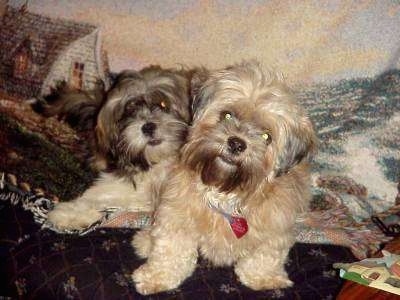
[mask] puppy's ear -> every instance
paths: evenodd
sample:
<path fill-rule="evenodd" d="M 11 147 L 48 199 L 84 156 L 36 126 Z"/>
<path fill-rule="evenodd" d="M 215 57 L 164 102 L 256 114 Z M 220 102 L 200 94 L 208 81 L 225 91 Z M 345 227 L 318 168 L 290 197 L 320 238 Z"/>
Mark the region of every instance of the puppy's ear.
<path fill-rule="evenodd" d="M 102 109 L 98 116 L 97 121 L 94 132 L 95 140 L 94 154 L 92 158 L 91 164 L 95 169 L 100 170 L 104 170 L 108 168 L 113 166 L 114 161 L 114 157 L 111 146 L 112 140 L 112 131 L 115 130 L 115 126 L 110 122 L 105 122 L 108 114 L 104 114 L 104 109 Z"/>
<path fill-rule="evenodd" d="M 119 114 L 114 112 L 118 109 L 107 106 L 108 101 L 101 109 L 97 117 L 95 132 L 96 134 L 96 140 L 97 148 L 102 156 L 109 158 L 113 156 L 112 149 L 112 144 L 115 139 L 117 135 L 117 129 L 116 125 L 118 118 Z"/>
<path fill-rule="evenodd" d="M 279 151 L 274 170 L 274 177 L 278 177 L 283 175 L 290 171 L 290 169 L 301 162 L 306 161 L 310 162 L 316 152 L 318 142 L 311 122 L 308 118 L 304 118 L 300 122 L 288 130 L 285 130 L 281 137 L 283 141 L 281 149 Z"/>
<path fill-rule="evenodd" d="M 193 115 L 193 121 L 197 117 L 199 112 L 205 107 L 207 102 L 206 97 L 202 92 L 202 88 L 209 77 L 211 73 L 207 69 L 203 68 L 198 68 L 193 70 L 193 72 L 191 76 L 190 85 L 191 108 L 192 117 Z"/>
<path fill-rule="evenodd" d="M 209 77 L 210 75 L 209 71 L 203 67 L 199 68 L 197 68 L 192 70 L 191 78 L 191 82 L 189 83 L 191 84 L 190 91 L 191 96 L 193 97 L 197 95 L 200 89 Z"/>

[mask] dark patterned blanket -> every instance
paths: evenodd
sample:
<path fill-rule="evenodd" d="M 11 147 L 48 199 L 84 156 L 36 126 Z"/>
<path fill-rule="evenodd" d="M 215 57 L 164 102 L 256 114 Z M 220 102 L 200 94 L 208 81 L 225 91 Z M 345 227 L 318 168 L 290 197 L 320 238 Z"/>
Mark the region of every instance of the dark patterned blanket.
<path fill-rule="evenodd" d="M 3 187 L 3 195 L 12 195 L 13 205 L 0 199 L 0 284 L 0 296 L 4 299 L 138 299 L 145 298 L 136 292 L 130 280 L 130 273 L 144 262 L 136 257 L 129 243 L 135 229 L 109 228 L 98 229 L 82 236 L 74 234 L 59 234 L 47 229 L 41 229 L 30 210 L 26 210 L 28 203 L 46 202 L 42 196 L 24 192 L 9 185 Z M 356 260 L 349 250 L 340 246 L 297 243 L 290 252 L 286 267 L 290 278 L 296 283 L 291 289 L 256 292 L 241 285 L 231 268 L 213 268 L 204 260 L 199 261 L 195 272 L 179 289 L 166 293 L 158 294 L 147 298 L 153 299 L 332 299 L 340 290 L 342 283 L 332 265 L 336 261 L 349 262 Z"/>

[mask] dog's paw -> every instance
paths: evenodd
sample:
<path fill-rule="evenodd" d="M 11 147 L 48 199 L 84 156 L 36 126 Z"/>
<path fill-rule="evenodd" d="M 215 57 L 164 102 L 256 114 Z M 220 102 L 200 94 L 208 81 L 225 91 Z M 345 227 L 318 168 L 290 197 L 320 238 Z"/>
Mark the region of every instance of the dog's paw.
<path fill-rule="evenodd" d="M 143 295 L 148 295 L 164 291 L 175 289 L 180 283 L 173 280 L 173 274 L 171 274 L 164 272 L 158 268 L 154 268 L 150 265 L 146 263 L 134 271 L 132 275 L 132 279 L 135 285 L 137 292 Z"/>
<path fill-rule="evenodd" d="M 254 290 L 284 289 L 293 286 L 293 282 L 287 276 L 286 272 L 273 273 L 268 275 L 261 276 L 250 271 L 244 271 L 239 268 L 235 268 L 235 272 L 239 278 L 240 282 L 246 286 Z"/>
<path fill-rule="evenodd" d="M 102 214 L 96 210 L 92 209 L 84 210 L 77 210 L 73 203 L 59 203 L 53 210 L 48 213 L 47 221 L 60 230 L 79 230 L 87 228 L 102 217 Z"/>
<path fill-rule="evenodd" d="M 149 255 L 151 250 L 152 244 L 151 238 L 149 230 L 142 230 L 138 232 L 133 236 L 131 243 L 131 244 L 135 250 L 135 253 L 141 258 L 147 258 Z"/>

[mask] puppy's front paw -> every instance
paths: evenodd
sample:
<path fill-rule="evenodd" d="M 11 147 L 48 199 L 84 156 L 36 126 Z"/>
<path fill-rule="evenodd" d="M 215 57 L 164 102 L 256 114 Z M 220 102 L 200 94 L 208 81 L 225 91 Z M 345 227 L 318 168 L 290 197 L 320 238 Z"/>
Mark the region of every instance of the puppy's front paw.
<path fill-rule="evenodd" d="M 102 217 L 102 214 L 96 210 L 92 209 L 86 209 L 78 210 L 74 204 L 75 203 L 59 203 L 53 210 L 48 213 L 48 221 L 52 224 L 58 229 L 62 230 L 69 229 L 80 230 L 86 228 L 91 225 Z"/>
<path fill-rule="evenodd" d="M 285 271 L 268 274 L 262 275 L 256 273 L 249 270 L 244 270 L 240 268 L 236 267 L 235 272 L 240 279 L 241 283 L 254 290 L 282 289 L 287 288 L 293 286 L 293 282 L 289 279 Z"/>
<path fill-rule="evenodd" d="M 147 258 L 149 255 L 151 250 L 152 244 L 150 233 L 150 231 L 148 230 L 143 229 L 135 234 L 133 237 L 131 244 L 134 248 L 135 249 L 135 253 L 141 258 Z"/>
<path fill-rule="evenodd" d="M 143 295 L 147 295 L 169 290 L 175 289 L 179 284 L 179 282 L 174 282 L 173 275 L 165 272 L 146 263 L 138 268 L 133 272 L 132 276 L 137 292 Z"/>

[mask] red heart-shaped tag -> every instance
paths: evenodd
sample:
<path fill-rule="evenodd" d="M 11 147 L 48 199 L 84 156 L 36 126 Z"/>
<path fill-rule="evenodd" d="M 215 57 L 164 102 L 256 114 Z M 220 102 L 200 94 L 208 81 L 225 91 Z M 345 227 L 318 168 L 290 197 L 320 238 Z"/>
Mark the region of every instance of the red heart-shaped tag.
<path fill-rule="evenodd" d="M 232 229 L 232 230 L 237 238 L 240 238 L 247 233 L 248 229 L 248 225 L 246 219 L 241 217 L 236 217 L 232 216 L 230 219 L 230 225 Z"/>

